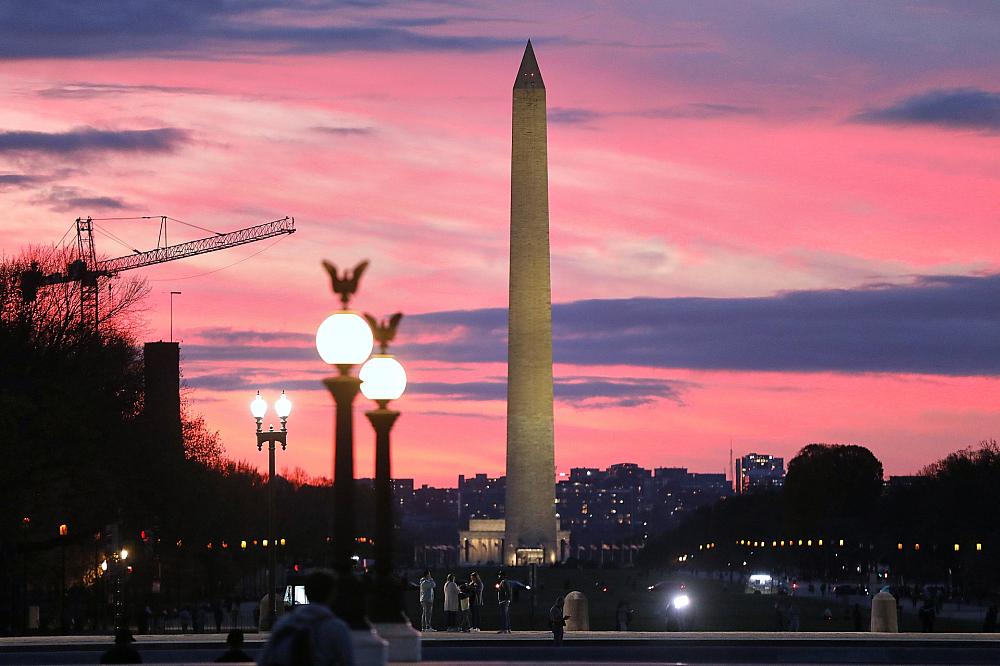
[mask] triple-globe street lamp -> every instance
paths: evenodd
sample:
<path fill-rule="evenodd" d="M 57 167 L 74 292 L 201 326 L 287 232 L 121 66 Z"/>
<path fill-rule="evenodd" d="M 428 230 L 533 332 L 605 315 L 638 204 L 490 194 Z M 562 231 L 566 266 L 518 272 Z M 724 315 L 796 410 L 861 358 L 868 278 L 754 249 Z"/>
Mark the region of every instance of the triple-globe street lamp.
<path fill-rule="evenodd" d="M 267 412 L 268 405 L 258 391 L 250 406 L 251 413 L 256 422 L 256 434 L 258 450 L 262 450 L 264 444 L 268 443 L 269 463 L 269 473 L 267 487 L 267 528 L 268 564 L 268 599 L 269 615 L 262 623 L 267 630 L 272 626 L 278 615 L 278 597 L 276 590 L 277 551 L 275 537 L 274 480 L 276 474 L 275 456 L 276 444 L 279 443 L 284 451 L 287 444 L 287 420 L 293 405 L 283 391 L 274 405 L 275 412 L 280 420 L 280 430 L 275 431 L 272 424 L 266 432 L 262 429 L 263 419 Z"/>

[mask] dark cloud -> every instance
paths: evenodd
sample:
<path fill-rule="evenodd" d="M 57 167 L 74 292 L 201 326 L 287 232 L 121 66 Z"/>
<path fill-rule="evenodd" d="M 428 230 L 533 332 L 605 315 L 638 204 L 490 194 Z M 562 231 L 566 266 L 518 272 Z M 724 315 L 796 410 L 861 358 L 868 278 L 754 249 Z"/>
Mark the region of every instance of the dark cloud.
<path fill-rule="evenodd" d="M 60 212 L 66 212 L 84 210 L 92 211 L 105 210 L 124 210 L 132 207 L 123 200 L 115 197 L 93 195 L 73 187 L 57 186 L 51 188 L 35 199 L 35 203 L 46 205 L 53 210 Z"/>
<path fill-rule="evenodd" d="M 165 2 L 119 1 L 110 12 L 106 0 L 70 0 L 35 3 L 28 12 L 22 3 L 11 0 L 0 2 L 0 59 L 92 57 L 115 58 L 147 54 L 181 57 L 231 57 L 285 53 L 332 53 L 350 51 L 398 52 L 439 50 L 446 51 L 475 52 L 519 45 L 520 39 L 510 40 L 478 35 L 434 34 L 420 30 L 450 23 L 448 17 L 409 18 L 373 16 L 363 3 L 319 3 L 308 0 L 249 0 L 241 3 L 218 0 Z M 360 10 L 344 17 L 349 4 Z"/>
<path fill-rule="evenodd" d="M 323 385 L 320 377 L 313 379 L 279 380 L 253 380 L 249 373 L 233 372 L 223 372 L 221 373 L 211 373 L 187 378 L 184 383 L 191 388 L 219 391 L 245 391 L 249 393 L 259 390 L 287 391 L 291 392 L 323 389 Z"/>
<path fill-rule="evenodd" d="M 215 342 L 221 342 L 232 345 L 265 342 L 296 342 L 305 343 L 314 341 L 314 335 L 302 333 L 285 331 L 263 331 L 234 329 L 226 327 L 201 328 L 198 332 L 199 337 Z"/>
<path fill-rule="evenodd" d="M 0 174 L 0 189 L 13 188 L 23 188 L 30 187 L 50 179 L 44 176 L 25 174 Z"/>
<path fill-rule="evenodd" d="M 89 127 L 85 127 L 63 132 L 11 131 L 0 132 L 0 153 L 30 153 L 63 155 L 86 152 L 170 152 L 188 139 L 187 132 L 174 128 L 163 128 L 144 130 L 101 130 Z"/>
<path fill-rule="evenodd" d="M 758 298 L 645 298 L 583 301 L 553 305 L 554 353 L 556 363 L 758 371 L 905 372 L 950 375 L 1000 375 L 1000 311 L 994 306 L 1000 299 L 1000 275 L 925 277 L 903 285 L 881 285 L 849 290 L 798 291 Z M 411 315 L 407 323 L 421 332 L 448 334 L 447 342 L 406 344 L 402 334 L 398 352 L 406 357 L 456 362 L 504 362 L 506 349 L 506 312 L 504 308 Z"/>
<path fill-rule="evenodd" d="M 1000 275 L 920 277 L 907 284 L 869 286 L 855 289 L 798 291 L 757 298 L 641 298 L 580 301 L 553 305 L 553 349 L 555 362 L 583 367 L 617 365 L 641 367 L 752 371 L 861 373 L 879 372 L 951 375 L 1000 375 Z M 506 308 L 412 314 L 405 320 L 394 351 L 407 362 L 424 360 L 451 363 L 506 363 Z M 183 346 L 186 359 L 224 361 L 316 361 L 310 333 L 270 333 L 278 346 L 251 344 L 260 333 L 214 329 L 207 344 Z M 462 390 L 465 395 L 497 400 L 498 383 L 424 384 L 422 391 Z M 614 387 L 597 385 L 592 377 L 584 393 L 610 398 L 626 385 L 618 380 Z M 659 389 L 658 398 L 680 399 L 661 386 L 631 386 L 640 396 Z M 562 379 L 560 397 L 572 401 L 576 389 L 571 378 Z M 407 338 L 436 341 L 407 343 Z M 677 381 L 663 385 L 677 390 Z"/>
<path fill-rule="evenodd" d="M 316 132 L 327 134 L 343 136 L 364 136 L 373 134 L 374 130 L 370 127 L 350 127 L 328 126 L 317 126 L 310 129 Z"/>
<path fill-rule="evenodd" d="M 63 99 L 90 99 L 110 95 L 118 95 L 138 93 L 191 94 L 207 94 L 209 90 L 201 88 L 176 86 L 135 85 L 96 83 L 77 82 L 75 83 L 68 83 L 39 90 L 37 94 L 43 97 Z"/>
<path fill-rule="evenodd" d="M 616 379 L 577 376 L 554 379 L 555 399 L 583 408 L 601 408 L 617 406 L 637 406 L 665 398 L 682 406 L 681 393 L 694 385 L 688 382 L 654 379 Z M 191 377 L 185 381 L 189 387 L 218 391 L 242 391 L 251 392 L 260 389 L 298 391 L 323 389 L 320 374 L 316 378 L 289 380 L 251 379 L 252 373 L 236 372 L 218 372 Z M 491 378 L 483 381 L 461 382 L 410 382 L 407 387 L 407 395 L 423 395 L 463 401 L 502 401 L 506 399 L 506 381 L 501 378 Z"/>
<path fill-rule="evenodd" d="M 692 103 L 688 104 L 666 107 L 657 107 L 630 112 L 629 115 L 648 118 L 705 119 L 738 116 L 750 116 L 760 114 L 761 110 L 757 108 L 724 104 L 704 103 Z"/>
<path fill-rule="evenodd" d="M 318 356 L 314 346 L 305 344 L 276 346 L 266 346 L 234 343 L 230 344 L 222 343 L 218 344 L 182 344 L 182 352 L 186 360 L 197 361 L 256 361 L 281 362 L 318 360 Z"/>
<path fill-rule="evenodd" d="M 574 404 L 579 407 L 599 408 L 608 407 L 629 407 L 652 403 L 657 400 L 668 400 L 680 406 L 684 405 L 682 397 L 683 392 L 696 386 L 693 382 L 644 378 L 620 378 L 588 377 L 557 378 L 554 384 L 554 392 L 557 399 Z"/>
<path fill-rule="evenodd" d="M 912 96 L 885 107 L 868 109 L 853 116 L 852 121 L 873 124 L 904 125 L 930 125 L 951 128 L 988 131 L 993 132 L 1000 131 L 1000 93 L 970 88 L 962 89 L 936 90 Z"/>
<path fill-rule="evenodd" d="M 737 116 L 759 115 L 762 111 L 757 108 L 723 104 L 705 103 L 689 103 L 689 104 L 618 111 L 599 111 L 592 109 L 577 107 L 554 107 L 548 111 L 548 122 L 559 124 L 584 125 L 609 117 L 644 118 L 651 119 L 710 119 Z"/>
<path fill-rule="evenodd" d="M 592 122 L 607 117 L 607 113 L 600 112 L 591 109 L 572 107 L 554 107 L 548 110 L 547 117 L 548 122 L 559 124 L 583 124 Z"/>

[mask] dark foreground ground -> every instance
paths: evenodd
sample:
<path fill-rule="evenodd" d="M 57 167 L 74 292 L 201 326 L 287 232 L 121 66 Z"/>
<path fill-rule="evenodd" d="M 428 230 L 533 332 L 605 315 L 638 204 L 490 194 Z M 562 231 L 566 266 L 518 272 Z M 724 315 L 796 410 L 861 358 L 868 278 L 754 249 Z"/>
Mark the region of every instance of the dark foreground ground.
<path fill-rule="evenodd" d="M 585 632 L 570 634 L 564 647 L 552 647 L 548 633 L 522 632 L 507 636 L 492 634 L 438 634 L 424 638 L 424 661 L 442 663 L 556 663 L 791 664 L 1000 664 L 1000 639 L 992 635 L 952 634 L 913 634 L 879 635 L 846 632 L 802 633 L 749 632 L 651 633 Z M 19 638 L 0 639 L 0 664 L 95 664 L 111 642 L 107 637 L 69 637 Z M 145 663 L 210 663 L 222 652 L 223 635 L 138 636 L 136 646 L 142 652 Z M 249 638 L 246 651 L 254 657 L 261 644 L 259 637 Z"/>

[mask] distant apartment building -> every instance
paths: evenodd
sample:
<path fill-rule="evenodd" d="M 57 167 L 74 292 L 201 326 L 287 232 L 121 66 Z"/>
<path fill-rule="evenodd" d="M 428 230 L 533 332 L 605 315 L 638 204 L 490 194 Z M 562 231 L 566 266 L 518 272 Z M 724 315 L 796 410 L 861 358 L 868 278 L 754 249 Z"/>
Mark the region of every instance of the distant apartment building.
<path fill-rule="evenodd" d="M 735 490 L 737 494 L 743 494 L 757 490 L 774 488 L 782 486 L 785 474 L 783 458 L 773 456 L 766 454 L 751 453 L 736 459 L 735 478 Z"/>
<path fill-rule="evenodd" d="M 555 485 L 556 512 L 559 523 L 557 539 L 560 560 L 571 558 L 599 564 L 628 565 L 650 537 L 676 527 L 690 512 L 734 493 L 724 473 L 693 473 L 681 467 L 645 468 L 633 463 L 620 463 L 605 468 L 577 467 L 560 474 Z M 412 480 L 394 480 L 394 490 L 403 530 L 414 542 L 415 564 L 472 566 L 501 562 L 504 545 L 504 503 L 506 478 L 481 474 L 459 475 L 457 488 L 414 487 Z"/>
<path fill-rule="evenodd" d="M 459 523 L 461 528 L 467 527 L 470 520 L 479 519 L 499 519 L 504 517 L 504 504 L 506 488 L 506 477 L 500 477 L 492 478 L 482 473 L 469 477 L 459 474 L 458 481 Z"/>

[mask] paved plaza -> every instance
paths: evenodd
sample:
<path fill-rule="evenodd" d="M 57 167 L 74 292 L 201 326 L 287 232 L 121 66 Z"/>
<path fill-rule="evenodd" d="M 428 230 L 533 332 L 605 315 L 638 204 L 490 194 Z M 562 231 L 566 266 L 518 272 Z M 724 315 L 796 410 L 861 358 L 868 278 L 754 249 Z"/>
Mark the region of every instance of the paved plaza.
<path fill-rule="evenodd" d="M 672 633 L 652 632 L 572 632 L 562 647 L 552 646 L 550 633 L 538 631 L 507 635 L 488 633 L 470 634 L 439 632 L 423 637 L 424 661 L 438 663 L 566 663 L 783 664 L 1000 664 L 1000 636 L 988 634 L 889 634 L 851 633 L 705 632 Z M 94 664 L 111 643 L 110 637 L 98 636 L 0 637 L 0 664 Z M 223 652 L 224 634 L 138 635 L 135 645 L 143 655 L 145 663 L 210 663 Z M 267 635 L 249 634 L 244 649 L 254 657 Z"/>

